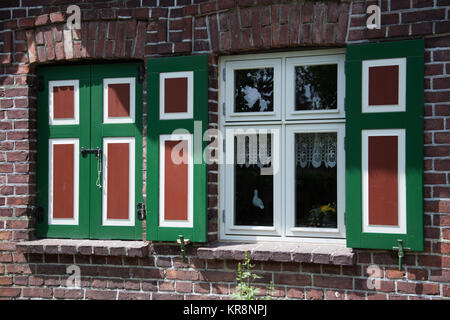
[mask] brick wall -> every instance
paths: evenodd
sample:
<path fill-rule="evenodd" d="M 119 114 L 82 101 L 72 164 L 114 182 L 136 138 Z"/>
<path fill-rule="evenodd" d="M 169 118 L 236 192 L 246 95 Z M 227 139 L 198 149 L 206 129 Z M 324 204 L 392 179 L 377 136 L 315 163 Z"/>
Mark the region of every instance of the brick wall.
<path fill-rule="evenodd" d="M 259 284 L 263 290 L 270 280 L 275 281 L 276 295 L 282 298 L 311 299 L 450 299 L 450 131 L 450 23 L 449 18 L 450 2 L 445 0 L 323 1 L 224 0 L 220 1 L 182 0 L 78 1 L 83 13 L 81 31 L 64 30 L 65 12 L 70 0 L 3 0 L 0 4 L 0 287 L 0 298 L 147 299 L 227 298 L 235 287 L 236 260 L 199 259 L 195 247 L 189 247 L 187 264 L 181 262 L 178 247 L 168 244 L 155 244 L 151 255 L 143 258 L 107 255 L 23 253 L 16 249 L 17 242 L 34 238 L 34 221 L 27 216 L 27 208 L 35 202 L 36 142 L 36 92 L 33 83 L 35 65 L 65 61 L 90 61 L 102 59 L 122 60 L 163 55 L 201 53 L 210 55 L 209 86 L 209 127 L 218 127 L 218 56 L 231 53 L 261 52 L 276 49 L 344 46 L 350 43 L 425 37 L 424 166 L 424 196 L 425 252 L 406 255 L 404 271 L 397 271 L 397 258 L 393 252 L 370 250 L 356 252 L 356 263 L 353 267 L 315 263 L 257 262 L 256 269 L 263 276 Z M 209 166 L 208 236 L 211 241 L 218 238 L 217 166 Z M 380 3 L 382 10 L 382 30 L 367 30 L 365 9 L 368 5 Z M 82 283 L 80 289 L 69 289 L 64 285 L 67 278 L 66 267 L 72 264 L 81 266 Z M 367 266 L 377 263 L 382 269 L 380 290 L 367 289 Z"/>

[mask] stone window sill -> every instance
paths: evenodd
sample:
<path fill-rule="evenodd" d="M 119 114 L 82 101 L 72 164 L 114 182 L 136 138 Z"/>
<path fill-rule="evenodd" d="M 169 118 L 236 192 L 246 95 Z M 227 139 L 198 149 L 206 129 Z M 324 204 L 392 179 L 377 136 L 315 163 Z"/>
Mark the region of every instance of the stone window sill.
<path fill-rule="evenodd" d="M 150 243 L 142 241 L 130 241 L 108 240 L 91 240 L 81 239 L 77 240 L 67 239 L 39 239 L 41 240 L 36 240 L 20 242 L 16 245 L 17 249 L 25 253 L 50 254 L 71 254 L 89 255 L 112 256 L 145 257 L 149 255 L 149 249 Z"/>
<path fill-rule="evenodd" d="M 198 258 L 205 259 L 220 259 L 243 260 L 245 256 L 245 252 L 248 251 L 250 259 L 254 261 L 291 262 L 306 263 L 344 265 L 356 265 L 356 255 L 351 248 L 348 248 L 344 245 L 336 245 L 296 243 L 248 243 L 226 242 L 214 242 L 207 246 L 199 247 L 197 251 Z"/>

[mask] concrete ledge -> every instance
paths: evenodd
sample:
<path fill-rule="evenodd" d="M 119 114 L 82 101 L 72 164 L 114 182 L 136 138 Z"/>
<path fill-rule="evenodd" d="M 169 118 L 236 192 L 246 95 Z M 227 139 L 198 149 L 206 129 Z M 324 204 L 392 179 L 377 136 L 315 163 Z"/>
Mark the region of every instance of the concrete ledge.
<path fill-rule="evenodd" d="M 241 260 L 245 259 L 245 251 L 249 252 L 250 260 L 259 261 L 289 262 L 310 263 L 322 264 L 345 265 L 352 265 L 356 264 L 356 256 L 352 249 L 344 247 L 345 245 L 309 244 L 285 243 L 248 243 L 226 242 L 214 242 L 207 246 L 197 248 L 198 259 L 218 259 Z"/>
<path fill-rule="evenodd" d="M 39 240 L 27 241 L 16 243 L 17 250 L 25 253 L 56 254 L 71 254 L 90 255 L 113 256 L 144 257 L 148 256 L 150 244 L 148 242 L 140 241 L 129 241 L 107 240 L 91 240 L 81 239 L 77 240 L 65 239 L 41 239 Z"/>

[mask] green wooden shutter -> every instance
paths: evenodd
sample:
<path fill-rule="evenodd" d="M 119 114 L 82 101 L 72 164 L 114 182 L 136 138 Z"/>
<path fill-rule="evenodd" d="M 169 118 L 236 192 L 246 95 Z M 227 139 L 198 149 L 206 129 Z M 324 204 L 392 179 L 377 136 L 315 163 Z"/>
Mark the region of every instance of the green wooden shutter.
<path fill-rule="evenodd" d="M 55 66 L 38 69 L 37 75 L 43 85 L 38 92 L 37 135 L 37 205 L 43 209 L 43 221 L 38 222 L 36 226 L 36 236 L 41 237 L 55 237 L 84 238 L 89 236 L 89 201 L 84 200 L 89 198 L 90 185 L 89 180 L 89 161 L 79 155 L 79 147 L 90 143 L 90 66 L 65 66 L 64 68 Z M 53 90 L 61 89 L 70 89 L 70 95 L 58 101 L 54 98 Z M 61 149 L 56 153 L 53 146 L 70 147 L 69 149 Z M 68 109 L 72 110 L 72 115 L 64 116 L 63 112 Z M 60 110 L 52 117 L 50 112 L 51 108 Z M 53 164 L 59 167 L 58 172 L 53 171 Z M 49 158 L 53 153 L 58 159 L 54 160 Z M 76 166 L 76 159 L 80 166 Z M 54 197 L 58 204 L 54 203 Z M 68 168 L 73 170 L 64 170 Z M 52 98 L 55 102 L 51 102 Z"/>
<path fill-rule="evenodd" d="M 91 148 L 101 147 L 103 155 L 101 179 L 102 188 L 97 187 L 98 161 L 95 156 L 91 155 L 91 175 L 94 179 L 91 183 L 91 203 L 90 210 L 91 238 L 100 239 L 142 239 L 142 222 L 137 219 L 136 209 L 137 203 L 143 202 L 142 187 L 142 97 L 143 87 L 138 78 L 138 70 L 141 63 L 132 62 L 126 63 L 92 65 L 91 103 L 92 109 L 91 132 Z M 111 110 L 113 102 L 106 99 L 112 89 L 120 101 L 120 105 L 117 110 Z M 123 105 L 127 105 L 128 100 L 130 104 L 128 110 L 119 109 Z M 108 158 L 109 153 L 112 159 Z"/>
<path fill-rule="evenodd" d="M 416 251 L 423 251 L 423 186 L 422 182 L 423 162 L 423 112 L 424 46 L 423 40 L 404 41 L 351 45 L 347 47 L 346 70 L 346 220 L 347 243 L 348 247 L 363 248 L 389 249 L 398 246 L 398 240 L 402 240 L 404 246 Z"/>
<path fill-rule="evenodd" d="M 188 56 L 184 57 L 153 58 L 148 60 L 147 99 L 148 120 L 147 129 L 147 239 L 157 241 L 176 241 L 180 235 L 194 242 L 205 242 L 207 238 L 207 170 L 203 155 L 203 150 L 206 145 L 202 138 L 204 132 L 208 126 L 208 61 L 207 56 Z M 181 155 L 179 160 L 172 160 L 172 154 Z M 181 161 L 187 157 L 190 161 Z"/>

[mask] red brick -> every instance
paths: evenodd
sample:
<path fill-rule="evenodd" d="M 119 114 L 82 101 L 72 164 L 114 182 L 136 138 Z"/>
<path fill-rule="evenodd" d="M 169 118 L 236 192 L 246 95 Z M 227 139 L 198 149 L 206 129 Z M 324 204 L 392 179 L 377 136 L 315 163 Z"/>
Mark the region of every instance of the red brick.
<path fill-rule="evenodd" d="M 441 20 L 445 19 L 445 9 L 441 8 L 437 9 L 427 10 L 419 10 L 412 12 L 402 12 L 402 23 L 418 22 L 425 21 Z M 393 1 L 394 3 L 398 1 Z M 405 0 L 408 1 L 410 0 Z"/>
<path fill-rule="evenodd" d="M 401 279 L 405 277 L 405 271 L 400 271 L 397 269 L 386 269 L 385 272 L 386 277 L 390 279 Z"/>
<path fill-rule="evenodd" d="M 150 293 L 131 292 L 119 292 L 118 300 L 150 300 Z"/>
<path fill-rule="evenodd" d="M 50 13 L 50 20 L 52 23 L 59 22 L 64 22 L 65 20 L 65 14 L 62 12 L 52 12 L 54 13 Z"/>
<path fill-rule="evenodd" d="M 449 148 L 445 146 L 425 146 L 424 149 L 424 155 L 427 157 L 445 157 L 450 156 L 450 148 Z"/>
<path fill-rule="evenodd" d="M 28 18 L 23 18 L 18 20 L 18 24 L 20 28 L 29 28 L 34 26 L 35 24 L 35 19 L 30 17 Z M 6 26 L 5 29 L 8 29 Z"/>
<path fill-rule="evenodd" d="M 311 277 L 308 275 L 291 274 L 281 273 L 277 273 L 276 275 L 275 273 L 274 283 L 277 284 L 284 284 L 296 286 L 307 286 L 311 285 Z"/>
<path fill-rule="evenodd" d="M 304 294 L 304 289 L 302 288 L 287 288 L 287 296 L 288 298 L 303 299 L 305 295 Z"/>
<path fill-rule="evenodd" d="M 164 293 L 153 293 L 152 296 L 152 300 L 184 300 L 184 296 L 180 294 Z"/>
<path fill-rule="evenodd" d="M 159 284 L 159 291 L 174 291 L 175 289 L 175 282 L 173 281 L 160 281 Z"/>
<path fill-rule="evenodd" d="M 433 89 L 446 89 L 450 88 L 450 77 L 445 77 L 443 78 L 434 78 L 433 81 Z"/>
<path fill-rule="evenodd" d="M 400 293 L 414 294 L 423 295 L 435 295 L 440 293 L 439 286 L 438 284 L 428 283 L 397 282 L 397 291 Z"/>
<path fill-rule="evenodd" d="M 13 278 L 10 276 L 0 276 L 0 286 L 9 286 L 13 284 Z M 2 289 L 0 287 L 0 293 Z M 0 295 L 1 297 L 1 292 Z"/>
<path fill-rule="evenodd" d="M 307 289 L 306 292 L 306 299 L 311 300 L 323 300 L 324 294 L 322 290 L 312 289 Z"/>
<path fill-rule="evenodd" d="M 20 295 L 21 289 L 19 288 L 0 288 L 0 297 L 12 297 L 10 298 L 19 297 Z"/>
<path fill-rule="evenodd" d="M 212 283 L 211 286 L 213 295 L 214 294 L 225 294 L 225 295 L 229 294 L 229 290 L 228 285 L 224 284 L 218 284 Z"/>
<path fill-rule="evenodd" d="M 230 272 L 212 271 L 205 271 L 199 273 L 199 280 L 203 281 L 220 282 L 234 282 L 235 280 L 235 276 L 234 272 Z M 187 280 L 189 279 L 184 279 Z"/>
<path fill-rule="evenodd" d="M 335 277 L 321 276 L 315 275 L 313 285 L 317 287 L 331 288 L 346 289 L 351 289 L 353 285 L 352 282 L 353 282 L 351 278 L 343 278 Z"/>
<path fill-rule="evenodd" d="M 86 290 L 86 299 L 95 300 L 115 300 L 117 295 L 116 291 L 93 290 L 92 290 Z"/>
<path fill-rule="evenodd" d="M 194 283 L 194 292 L 197 293 L 210 293 L 210 283 Z"/>
<path fill-rule="evenodd" d="M 197 271 L 174 270 L 166 270 L 166 278 L 168 279 L 187 280 L 198 280 L 199 275 Z"/>
<path fill-rule="evenodd" d="M 24 297 L 39 298 L 51 298 L 52 296 L 52 289 L 48 288 L 23 288 L 23 295 Z"/>
<path fill-rule="evenodd" d="M 450 215 L 435 215 L 433 218 L 433 225 L 436 226 L 450 226 Z"/>
<path fill-rule="evenodd" d="M 418 263 L 420 266 L 441 267 L 442 267 L 443 261 L 441 256 L 426 255 L 422 255 L 418 257 Z"/>
<path fill-rule="evenodd" d="M 45 25 L 49 23 L 50 22 L 49 15 L 47 14 L 42 14 L 44 15 L 37 16 L 34 23 L 36 26 Z"/>
<path fill-rule="evenodd" d="M 435 170 L 440 171 L 450 171 L 450 159 L 435 159 L 434 162 L 434 166 Z"/>
<path fill-rule="evenodd" d="M 54 297 L 60 299 L 82 299 L 84 294 L 82 289 L 65 289 L 55 288 L 54 291 Z"/>
<path fill-rule="evenodd" d="M 446 62 L 450 60 L 450 50 L 437 50 L 433 52 L 433 57 L 434 61 L 444 61 Z"/>
<path fill-rule="evenodd" d="M 191 293 L 192 291 L 192 282 L 183 282 L 177 281 L 176 284 L 176 291 L 182 293 Z"/>

